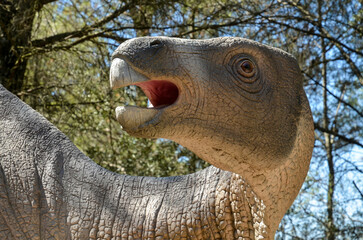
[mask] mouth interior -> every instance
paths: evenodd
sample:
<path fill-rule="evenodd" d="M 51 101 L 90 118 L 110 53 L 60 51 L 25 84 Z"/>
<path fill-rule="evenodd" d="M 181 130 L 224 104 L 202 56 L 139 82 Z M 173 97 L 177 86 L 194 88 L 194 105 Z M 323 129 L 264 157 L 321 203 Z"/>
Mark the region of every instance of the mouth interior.
<path fill-rule="evenodd" d="M 177 99 L 179 95 L 179 91 L 176 85 L 168 81 L 160 80 L 150 80 L 152 81 L 140 82 L 142 83 L 137 83 L 136 86 L 139 86 L 148 98 L 151 103 L 155 108 L 159 108 L 169 106 L 173 104 Z"/>

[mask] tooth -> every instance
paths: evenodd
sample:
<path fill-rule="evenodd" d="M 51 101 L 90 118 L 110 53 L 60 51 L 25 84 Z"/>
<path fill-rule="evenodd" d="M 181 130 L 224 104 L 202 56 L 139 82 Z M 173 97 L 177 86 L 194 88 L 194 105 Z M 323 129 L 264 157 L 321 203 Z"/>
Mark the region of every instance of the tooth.
<path fill-rule="evenodd" d="M 117 58 L 112 61 L 110 71 L 110 84 L 112 88 L 113 89 L 114 89 L 130 85 L 134 83 L 141 82 L 148 80 L 148 78 L 132 69 L 127 63 L 127 62 L 119 58 Z"/>
<path fill-rule="evenodd" d="M 116 108 L 116 117 L 118 122 L 120 123 L 124 130 L 135 130 L 140 126 L 145 123 L 151 120 L 152 120 L 159 111 L 155 109 L 148 109 L 142 108 L 135 106 L 121 106 Z"/>
<path fill-rule="evenodd" d="M 147 104 L 147 108 L 153 108 L 154 107 L 150 100 L 148 100 Z"/>

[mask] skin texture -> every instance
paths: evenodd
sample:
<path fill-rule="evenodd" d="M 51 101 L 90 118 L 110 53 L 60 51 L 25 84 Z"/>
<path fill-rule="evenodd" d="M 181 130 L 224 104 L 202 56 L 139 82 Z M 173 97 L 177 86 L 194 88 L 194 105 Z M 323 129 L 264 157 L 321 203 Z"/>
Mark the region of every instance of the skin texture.
<path fill-rule="evenodd" d="M 116 108 L 116 116 L 124 130 L 137 137 L 155 138 L 160 137 L 171 139 L 190 149 L 213 166 L 196 173 L 184 176 L 161 178 L 125 176 L 110 172 L 95 164 L 78 150 L 64 135 L 45 119 L 2 87 L 0 93 L 0 239 L 7 239 L 272 239 L 281 219 L 297 195 L 307 173 L 313 146 L 313 128 L 310 110 L 302 85 L 301 74 L 295 59 L 285 52 L 241 38 L 222 38 L 206 40 L 184 40 L 172 38 L 159 37 L 155 38 L 137 38 L 123 43 L 114 53 L 110 73 L 111 87 L 118 88 L 133 84 L 141 87 L 156 107 L 145 109 L 134 106 Z M 166 86 L 159 81 L 169 81 Z"/>

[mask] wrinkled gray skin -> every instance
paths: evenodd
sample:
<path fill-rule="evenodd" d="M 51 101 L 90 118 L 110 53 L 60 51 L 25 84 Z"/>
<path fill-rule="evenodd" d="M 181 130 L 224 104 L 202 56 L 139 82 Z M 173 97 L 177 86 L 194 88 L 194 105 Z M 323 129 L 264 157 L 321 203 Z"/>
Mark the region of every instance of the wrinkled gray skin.
<path fill-rule="evenodd" d="M 162 178 L 125 176 L 110 172 L 97 165 L 77 149 L 68 138 L 40 115 L 1 86 L 0 93 L 0 239 L 263 239 L 272 239 L 281 219 L 297 195 L 308 170 L 314 140 L 311 113 L 302 85 L 301 74 L 295 59 L 283 51 L 240 38 L 221 38 L 206 40 L 183 40 L 164 38 L 138 38 L 125 42 L 115 51 L 111 68 L 111 87 L 116 88 L 151 80 L 167 80 L 178 86 L 179 96 L 175 103 L 167 107 L 146 109 L 131 107 L 117 108 L 117 118 L 125 130 L 134 136 L 150 138 L 160 137 L 175 140 L 215 166 L 190 175 Z M 256 71 L 252 77 L 245 77 L 238 72 L 239 60 L 248 59 L 253 62 Z"/>

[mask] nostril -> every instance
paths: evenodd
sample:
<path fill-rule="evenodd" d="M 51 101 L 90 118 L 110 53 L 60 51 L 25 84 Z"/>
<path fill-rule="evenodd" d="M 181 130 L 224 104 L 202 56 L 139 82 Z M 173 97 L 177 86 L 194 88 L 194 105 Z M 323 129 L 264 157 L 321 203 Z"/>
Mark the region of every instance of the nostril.
<path fill-rule="evenodd" d="M 117 51 L 113 52 L 113 53 L 111 57 L 111 60 L 114 60 L 116 58 L 122 58 L 122 56 L 123 56 L 120 52 Z"/>
<path fill-rule="evenodd" d="M 162 42 L 158 39 L 156 39 L 152 41 L 149 43 L 150 48 L 151 47 L 158 47 L 162 45 Z"/>

